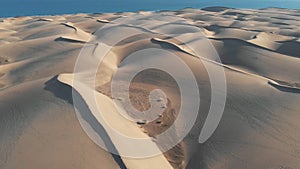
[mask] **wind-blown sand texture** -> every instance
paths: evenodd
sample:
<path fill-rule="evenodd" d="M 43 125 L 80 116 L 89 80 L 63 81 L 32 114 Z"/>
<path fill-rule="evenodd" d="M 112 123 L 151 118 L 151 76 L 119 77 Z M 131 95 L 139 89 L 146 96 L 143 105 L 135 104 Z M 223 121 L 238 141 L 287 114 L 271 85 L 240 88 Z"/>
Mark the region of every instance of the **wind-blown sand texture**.
<path fill-rule="evenodd" d="M 131 169 L 154 168 L 223 169 L 296 169 L 300 168 L 300 52 L 300 11 L 272 8 L 257 10 L 235 9 L 213 7 L 202 9 L 186 9 L 175 11 L 93 14 L 84 14 L 53 16 L 43 16 L 8 18 L 0 18 L 0 169 L 7 169 L 57 169 L 61 168 L 68 169 L 109 169 L 126 168 Z M 148 70 L 137 75 L 130 86 L 131 101 L 136 108 L 142 111 L 149 108 L 148 96 L 150 91 L 156 88 L 164 90 L 169 100 L 162 115 L 154 121 L 149 123 L 140 122 L 134 123 L 121 119 L 116 115 L 110 89 L 111 77 L 118 68 L 129 69 L 138 66 L 131 63 L 118 65 L 127 54 L 140 48 L 156 47 L 177 53 L 195 73 L 201 95 L 201 105 L 195 126 L 185 139 L 172 149 L 160 155 L 150 158 L 136 159 L 117 156 L 103 150 L 92 141 L 83 130 L 76 116 L 72 98 L 72 86 L 78 91 L 74 94 L 80 95 L 81 91 L 73 86 L 72 81 L 74 66 L 81 49 L 89 40 L 95 31 L 121 17 L 130 17 L 141 14 L 141 19 L 135 22 L 115 25 L 129 27 L 136 25 L 143 34 L 122 42 L 117 45 L 102 64 L 102 71 L 97 73 L 96 90 L 89 87 L 89 77 L 82 77 L 82 85 L 96 93 L 97 101 L 105 103 L 106 115 L 115 127 L 125 132 L 143 137 L 153 137 L 153 142 L 149 142 L 150 148 L 159 149 L 155 144 L 155 135 L 165 131 L 175 120 L 179 112 L 180 92 L 173 78 L 166 74 L 157 70 Z M 184 33 L 192 31 L 192 25 L 200 28 L 218 52 L 222 63 L 217 62 L 208 56 L 204 56 L 202 62 L 206 62 L 212 67 L 224 67 L 227 83 L 227 100 L 222 120 L 213 136 L 203 144 L 198 144 L 198 136 L 204 123 L 211 99 L 210 84 L 207 73 L 199 58 L 177 41 L 161 37 L 150 36 L 147 32 L 176 32 L 193 43 L 193 36 Z M 107 135 L 116 149 L 122 152 L 122 141 L 116 140 L 107 130 Z M 156 16 L 159 15 L 178 16 L 181 20 L 163 19 Z M 87 107 L 91 109 L 89 98 L 82 97 Z M 179 29 L 169 29 L 183 22 L 187 22 Z"/>

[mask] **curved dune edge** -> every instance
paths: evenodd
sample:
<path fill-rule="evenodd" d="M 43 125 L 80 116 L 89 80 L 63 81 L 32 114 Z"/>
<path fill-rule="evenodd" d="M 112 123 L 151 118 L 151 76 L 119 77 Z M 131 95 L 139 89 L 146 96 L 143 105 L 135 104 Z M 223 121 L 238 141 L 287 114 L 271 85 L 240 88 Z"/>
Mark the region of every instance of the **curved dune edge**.
<path fill-rule="evenodd" d="M 109 121 L 113 121 L 114 127 L 118 127 L 119 131 L 122 130 L 127 130 L 124 132 L 129 132 L 133 135 L 137 136 L 139 138 L 143 137 L 148 137 L 136 124 L 124 119 L 116 110 L 111 99 L 104 95 L 95 91 L 93 92 L 98 102 L 102 102 L 105 107 L 103 112 L 106 120 Z M 134 168 L 138 169 L 143 168 L 143 169 L 162 168 L 166 169 L 173 168 L 163 154 L 161 154 L 153 157 L 147 158 L 138 159 L 128 158 L 121 157 L 123 161 L 127 168 Z M 81 82 L 76 82 L 80 85 L 78 85 L 74 88 L 77 92 L 81 94 L 86 103 L 89 107 L 92 113 L 97 119 L 100 124 L 102 124 L 119 153 L 122 154 L 122 151 L 126 152 L 126 144 L 119 140 L 115 138 L 111 131 L 111 128 L 102 122 L 98 116 L 95 108 L 90 108 L 93 107 L 91 100 L 95 98 L 85 97 L 84 92 L 88 92 L 88 90 L 92 90 L 87 86 L 83 84 L 79 84 Z M 57 77 L 59 81 L 72 87 L 74 87 L 73 83 L 73 75 L 69 74 L 62 74 Z M 150 141 L 150 142 L 146 143 L 145 147 L 141 147 L 141 149 L 145 148 L 159 151 L 158 148 L 154 142 Z"/>
<path fill-rule="evenodd" d="M 293 83 L 281 81 L 275 80 L 270 80 L 267 82 L 271 85 L 276 86 L 274 87 L 279 87 L 283 88 L 288 89 L 299 91 L 300 91 L 300 84 L 298 83 Z"/>
<path fill-rule="evenodd" d="M 103 23 L 108 23 L 111 22 L 105 19 L 97 19 L 98 22 Z"/>

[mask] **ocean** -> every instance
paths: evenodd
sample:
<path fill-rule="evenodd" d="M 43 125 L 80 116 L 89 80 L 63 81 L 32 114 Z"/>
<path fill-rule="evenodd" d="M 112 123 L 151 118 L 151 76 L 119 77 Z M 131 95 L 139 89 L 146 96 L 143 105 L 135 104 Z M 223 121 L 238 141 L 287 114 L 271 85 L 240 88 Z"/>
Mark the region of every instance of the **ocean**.
<path fill-rule="evenodd" d="M 248 1 L 240 0 L 241 1 L 233 0 L 1 0 L 0 5 L 0 17 L 28 16 L 33 15 L 51 15 L 62 14 L 85 13 L 93 13 L 116 12 L 138 11 L 141 10 L 151 11 L 164 10 L 173 10 L 180 9 L 188 7 L 197 8 L 201 8 L 211 6 L 223 6 L 237 8 L 261 8 L 274 7 L 294 9 L 300 9 L 300 0 L 252 0 Z"/>

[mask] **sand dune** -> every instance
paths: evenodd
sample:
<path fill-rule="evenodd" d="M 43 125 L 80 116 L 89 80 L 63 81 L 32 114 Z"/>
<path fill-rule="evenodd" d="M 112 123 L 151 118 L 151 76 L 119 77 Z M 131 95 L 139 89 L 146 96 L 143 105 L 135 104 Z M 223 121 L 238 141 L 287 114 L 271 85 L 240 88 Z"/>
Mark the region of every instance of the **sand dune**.
<path fill-rule="evenodd" d="M 153 168 L 226 169 L 245 168 L 296 169 L 300 167 L 299 100 L 300 102 L 300 62 L 299 58 L 300 20 L 299 10 L 292 10 L 272 8 L 258 10 L 246 9 L 234 9 L 222 7 L 211 7 L 202 9 L 194 9 L 188 8 L 175 11 L 147 12 L 133 12 L 98 14 L 81 14 L 54 16 L 41 16 L 6 18 L 0 18 L 0 169 L 35 168 L 68 168 L 72 169 L 95 168 L 128 168 L 132 169 Z M 175 54 L 188 66 L 195 77 L 201 100 L 195 124 L 187 136 L 167 152 L 161 151 L 168 146 L 160 143 L 173 142 L 180 134 L 188 117 L 179 115 L 181 101 L 180 88 L 172 76 L 156 69 L 146 70 L 138 74 L 129 86 L 130 100 L 136 110 L 143 112 L 151 108 L 148 98 L 151 91 L 158 88 L 166 92 L 166 98 L 156 98 L 157 104 L 161 105 L 155 121 L 148 121 L 135 113 L 129 114 L 131 121 L 118 114 L 118 107 L 114 103 L 124 101 L 125 91 L 116 97 L 111 88 L 113 76 L 118 72 L 124 77 L 132 70 L 138 70 L 143 63 L 147 63 L 147 57 L 140 53 L 139 59 L 128 61 L 128 55 L 143 49 L 152 48 L 163 50 Z M 205 123 L 212 99 L 211 82 L 207 69 L 223 69 L 226 76 L 227 92 L 225 110 L 219 125 L 212 136 L 203 144 L 198 143 L 198 137 Z M 103 105 L 103 115 L 112 127 L 124 134 L 145 139 L 147 146 L 141 144 L 129 145 L 117 136 L 109 126 L 97 113 L 97 108 L 94 104 L 93 95 L 97 104 Z M 156 156 L 139 159 L 125 156 L 128 151 L 158 153 Z M 87 55 L 80 62 L 82 69 L 74 72 L 75 65 L 82 49 L 92 49 L 91 55 Z M 179 118 L 176 130 L 172 130 L 172 134 L 161 141 L 157 136 L 164 132 Z M 172 66 L 171 60 L 168 56 L 155 53 L 156 63 Z M 124 156 L 114 155 L 98 147 L 102 143 Z M 192 96 L 184 102 L 190 112 L 193 108 L 191 103 L 196 100 Z M 96 80 L 94 84 L 92 68 L 101 61 L 100 67 L 96 71 Z M 72 96 L 75 96 L 83 103 L 82 107 L 75 105 Z M 126 81 L 122 79 L 117 82 L 117 88 L 126 86 Z M 97 54 L 106 52 L 111 48 L 103 60 Z M 178 74 L 179 82 L 186 79 L 185 74 Z M 124 39 L 115 44 L 113 38 Z M 79 113 L 87 110 L 89 114 Z M 225 91 L 217 90 L 219 94 Z"/>

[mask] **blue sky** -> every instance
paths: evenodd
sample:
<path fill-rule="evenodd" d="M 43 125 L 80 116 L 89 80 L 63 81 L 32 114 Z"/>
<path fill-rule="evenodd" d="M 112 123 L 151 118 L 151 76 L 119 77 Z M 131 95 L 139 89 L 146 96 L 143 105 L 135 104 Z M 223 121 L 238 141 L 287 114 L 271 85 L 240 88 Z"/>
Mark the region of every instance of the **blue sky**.
<path fill-rule="evenodd" d="M 143 10 L 182 9 L 180 8 L 189 7 L 200 8 L 210 6 L 223 6 L 239 8 L 254 8 L 277 7 L 282 7 L 289 8 L 300 9 L 300 0 L 247 0 L 249 1 L 241 0 L 240 1 L 234 0 L 1 0 L 0 11 L 0 17 L 12 16 L 31 15 L 44 15 L 55 14 L 76 13 L 83 12 L 87 13 L 106 12 L 134 11 Z"/>

